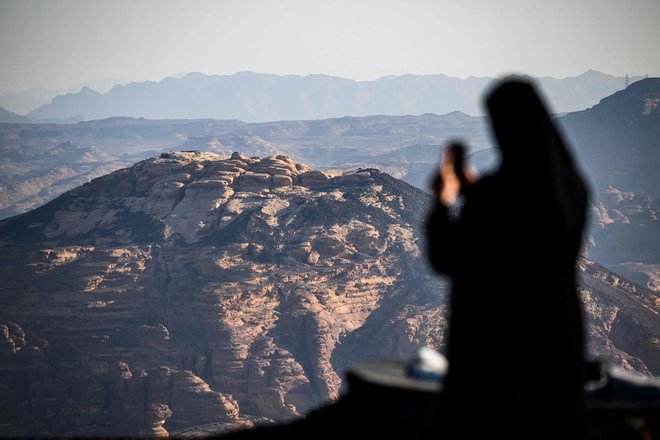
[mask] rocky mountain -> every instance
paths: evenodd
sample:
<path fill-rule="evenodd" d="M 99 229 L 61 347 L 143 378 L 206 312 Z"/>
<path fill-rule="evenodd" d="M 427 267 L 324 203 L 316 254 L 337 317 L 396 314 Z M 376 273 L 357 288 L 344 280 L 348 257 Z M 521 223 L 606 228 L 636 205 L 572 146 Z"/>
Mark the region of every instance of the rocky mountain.
<path fill-rule="evenodd" d="M 10 111 L 9 111 L 2 107 L 0 107 L 0 123 L 15 123 L 26 122 L 30 121 L 30 118 L 16 114 Z"/>
<path fill-rule="evenodd" d="M 603 99 L 600 103 L 586 110 L 567 114 L 557 119 L 563 130 L 592 188 L 593 203 L 588 254 L 590 258 L 618 269 L 651 288 L 658 289 L 654 279 L 660 278 L 660 218 L 659 214 L 660 182 L 657 171 L 660 166 L 660 78 L 649 78 L 633 83 L 627 88 Z M 374 156 L 368 161 L 375 166 L 398 170 L 397 176 L 418 187 L 425 188 L 431 174 L 437 166 L 437 145 L 412 145 Z M 470 161 L 481 171 L 492 169 L 498 160 L 496 148 L 484 148 L 482 143 L 470 153 Z"/>
<path fill-rule="evenodd" d="M 592 207 L 592 225 L 587 249 L 589 256 L 603 263 L 616 272 L 656 292 L 660 292 L 660 202 L 657 197 L 643 196 L 630 192 L 623 192 L 610 186 L 601 195 L 600 199 Z"/>
<path fill-rule="evenodd" d="M 126 157 L 122 158 L 112 155 L 93 145 L 87 147 L 74 144 L 69 141 L 60 144 L 43 152 L 37 152 L 30 154 L 25 151 L 19 151 L 24 157 L 13 160 L 6 156 L 0 159 L 0 170 L 2 174 L 0 181 L 0 217 L 6 217 L 29 210 L 36 206 L 42 205 L 70 189 L 116 170 L 133 164 L 134 160 Z"/>
<path fill-rule="evenodd" d="M 433 113 L 443 114 L 457 110 L 474 115 L 483 114 L 479 99 L 494 79 L 482 77 L 458 78 L 441 75 L 415 75 L 387 76 L 374 81 L 357 81 L 324 75 L 286 76 L 242 72 L 228 76 L 205 75 L 200 73 L 191 73 L 181 78 L 167 78 L 158 83 L 149 81 L 116 86 L 106 93 L 100 93 L 88 87 L 81 88 L 80 92 L 57 96 L 49 103 L 29 113 L 31 118 L 44 119 L 79 117 L 83 120 L 100 119 L 116 116 L 130 116 L 157 119 L 196 118 L 237 119 L 252 122 L 283 120 L 320 119 L 345 116 L 388 115 Z M 625 79 L 589 70 L 580 76 L 561 79 L 538 78 L 539 83 L 554 104 L 557 112 L 582 110 L 595 104 L 602 98 L 624 87 Z"/>
<path fill-rule="evenodd" d="M 632 191 L 637 194 L 656 197 L 660 195 L 660 180 L 657 173 L 660 164 L 660 78 L 648 78 L 631 85 L 627 88 L 603 99 L 598 105 L 588 109 L 563 116 L 560 121 L 568 136 L 575 146 L 580 159 L 590 175 L 596 190 L 603 191 L 610 185 L 624 192 Z"/>
<path fill-rule="evenodd" d="M 284 157 L 256 160 L 237 155 L 225 161 L 210 153 L 167 154 L 106 176 L 66 194 L 42 208 L 2 223 L 2 317 L 5 327 L 3 370 L 3 435 L 24 433 L 28 419 L 40 419 L 31 429 L 62 435 L 159 433 L 192 425 L 214 422 L 250 423 L 245 414 L 280 419 L 295 416 L 337 395 L 341 383 L 330 357 L 342 337 L 356 328 L 389 296 L 410 296 L 419 287 L 441 299 L 442 283 L 429 277 L 417 277 L 411 268 L 423 264 L 417 241 L 419 234 L 415 214 L 424 210 L 425 195 L 375 170 L 332 175 L 313 171 Z"/>
<path fill-rule="evenodd" d="M 73 86 L 61 89 L 32 88 L 22 90 L 8 91 L 0 94 L 0 105 L 10 111 L 22 115 L 26 114 L 40 107 L 49 103 L 57 96 L 80 91 L 84 87 L 88 87 L 98 92 L 105 93 L 118 84 L 125 84 L 130 82 L 124 79 L 106 79 L 94 80 Z M 68 121 L 71 122 L 79 122 L 77 121 Z"/>
<path fill-rule="evenodd" d="M 487 142 L 482 119 L 455 112 L 442 116 L 430 114 L 419 116 L 372 116 L 361 118 L 343 118 L 315 121 L 285 121 L 251 124 L 230 120 L 147 120 L 132 118 L 117 118 L 73 124 L 0 124 L 0 184 L 4 190 L 0 199 L 0 218 L 22 213 L 37 207 L 60 194 L 88 180 L 89 167 L 78 168 L 79 163 L 90 164 L 82 155 L 87 148 L 101 149 L 109 155 L 108 160 L 97 162 L 109 172 L 166 150 L 178 149 L 207 151 L 223 154 L 241 151 L 250 156 L 263 156 L 284 154 L 317 167 L 349 167 L 374 165 L 398 177 L 406 177 L 405 166 L 400 160 L 378 160 L 378 155 L 412 143 L 424 142 L 431 145 L 434 160 L 439 154 L 440 145 L 449 138 L 461 135 L 467 137 L 475 148 L 484 148 Z M 68 144 L 77 145 L 78 156 L 69 154 L 69 162 L 56 164 L 49 160 L 43 160 L 51 151 Z"/>
<path fill-rule="evenodd" d="M 559 119 L 576 149 L 580 160 L 591 178 L 595 196 L 593 211 L 589 256 L 657 291 L 660 287 L 656 281 L 660 276 L 660 180 L 657 175 L 660 163 L 660 78 L 649 78 L 633 84 L 626 89 L 602 100 L 598 105 L 584 111 L 569 114 Z"/>
<path fill-rule="evenodd" d="M 657 325 L 660 312 L 660 294 L 649 290 L 614 273 L 608 269 L 590 260 L 580 259 L 577 266 L 580 277 L 579 289 L 584 307 L 584 311 L 589 323 L 587 330 L 589 341 L 589 352 L 592 357 L 612 360 L 624 368 L 658 376 L 660 372 L 660 341 L 658 337 L 660 330 Z"/>
<path fill-rule="evenodd" d="M 166 153 L 99 178 L 66 193 L 41 208 L 0 222 L 0 436 L 38 435 L 77 436 L 106 435 L 163 435 L 210 423 L 235 427 L 246 426 L 263 419 L 288 420 L 338 396 L 345 367 L 366 357 L 407 356 L 422 344 L 442 349 L 446 330 L 445 282 L 430 272 L 425 260 L 420 226 L 429 202 L 426 193 L 375 169 L 318 172 L 281 154 L 260 159 L 236 153 L 227 158 L 212 153 Z M 592 353 L 613 357 L 620 366 L 658 375 L 658 295 L 584 259 L 580 264 L 582 293 L 588 318 Z"/>
<path fill-rule="evenodd" d="M 10 92 L 0 93 L 0 106 L 14 113 L 24 115 L 43 105 L 50 103 L 54 97 L 66 93 L 78 90 L 51 90 L 35 88 L 25 90 Z"/>
<path fill-rule="evenodd" d="M 603 192 L 600 200 L 592 207 L 592 217 L 595 223 L 592 229 L 593 241 L 589 251 L 590 256 L 606 264 L 619 264 L 632 261 L 649 264 L 660 264 L 660 200 L 656 197 L 638 195 L 632 192 L 623 192 L 611 186 Z"/>

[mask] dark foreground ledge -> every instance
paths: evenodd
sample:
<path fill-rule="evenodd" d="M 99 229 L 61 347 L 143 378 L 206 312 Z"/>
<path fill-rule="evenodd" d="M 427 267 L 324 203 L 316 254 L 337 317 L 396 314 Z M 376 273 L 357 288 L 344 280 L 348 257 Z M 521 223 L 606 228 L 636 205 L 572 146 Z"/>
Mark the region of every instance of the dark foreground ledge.
<path fill-rule="evenodd" d="M 266 439 L 270 440 L 285 439 L 335 438 L 342 440 L 350 438 L 393 438 L 414 440 L 439 439 L 437 406 L 442 398 L 442 385 L 439 381 L 410 378 L 406 374 L 406 363 L 402 361 L 381 361 L 356 366 L 347 374 L 348 392 L 336 402 L 311 413 L 304 419 L 285 425 L 270 426 L 236 432 L 221 437 L 230 440 Z M 590 380 L 587 385 L 589 420 L 589 440 L 660 439 L 660 380 L 637 378 L 621 372 L 605 364 L 594 363 L 590 367 Z M 479 420 L 475 414 L 475 424 Z"/>

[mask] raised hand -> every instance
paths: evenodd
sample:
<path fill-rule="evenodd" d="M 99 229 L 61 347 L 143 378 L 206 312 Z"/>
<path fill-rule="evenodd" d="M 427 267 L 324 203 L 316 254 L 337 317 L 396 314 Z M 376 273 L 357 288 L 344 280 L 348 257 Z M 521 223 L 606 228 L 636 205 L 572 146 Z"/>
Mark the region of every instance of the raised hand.
<path fill-rule="evenodd" d="M 476 179 L 475 174 L 467 168 L 467 165 L 464 160 L 465 148 L 461 143 L 452 143 L 447 146 L 433 182 L 433 192 L 436 199 L 445 206 L 451 205 L 456 199 L 465 189 L 465 187 L 473 183 Z"/>

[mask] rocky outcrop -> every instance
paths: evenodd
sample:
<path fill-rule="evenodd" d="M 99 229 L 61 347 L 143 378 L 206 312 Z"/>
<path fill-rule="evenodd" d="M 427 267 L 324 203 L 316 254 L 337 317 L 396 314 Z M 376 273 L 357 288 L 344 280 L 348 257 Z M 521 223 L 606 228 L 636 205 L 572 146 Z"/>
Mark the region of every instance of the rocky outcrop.
<path fill-rule="evenodd" d="M 656 375 L 660 374 L 660 336 L 657 323 L 660 318 L 660 295 L 615 274 L 594 262 L 582 259 L 578 265 L 578 270 L 581 275 L 580 291 L 589 323 L 587 330 L 589 338 L 589 350 L 593 355 L 614 360 L 617 364 L 625 369 Z"/>
<path fill-rule="evenodd" d="M 294 418 L 338 397 L 347 365 L 366 358 L 410 356 L 422 344 L 442 349 L 446 335 L 446 283 L 429 271 L 420 243 L 422 219 L 429 203 L 425 193 L 372 168 L 347 172 L 315 171 L 282 155 L 259 159 L 236 153 L 226 158 L 211 153 L 166 153 L 90 182 L 27 214 L 0 223 L 0 436 L 51 434 L 63 436 L 118 435 L 163 436 L 202 424 L 222 433 L 224 427 L 251 426 L 255 416 L 279 421 Z M 649 316 L 658 310 L 641 287 L 633 293 L 603 268 L 584 272 L 590 316 L 595 317 L 596 352 L 617 356 L 620 363 L 644 372 L 655 371 L 655 359 L 647 353 L 659 335 L 637 309 Z M 637 326 L 649 335 L 635 345 L 632 336 Z M 619 319 L 612 319 L 613 308 L 625 308 Z"/>
<path fill-rule="evenodd" d="M 606 264 L 617 264 L 632 262 L 656 265 L 660 263 L 660 201 L 655 197 L 638 195 L 632 192 L 625 192 L 613 187 L 609 186 L 592 208 L 592 220 L 594 224 L 591 230 L 592 237 L 588 251 L 590 257 Z"/>
<path fill-rule="evenodd" d="M 225 159 L 212 153 L 168 153 L 96 180 L 23 217 L 2 222 L 2 319 L 12 322 L 2 326 L 4 362 L 0 368 L 26 387 L 14 390 L 4 402 L 14 407 L 3 434 L 30 434 L 42 430 L 61 435 L 85 435 L 93 433 L 165 435 L 169 431 L 211 423 L 249 423 L 244 414 L 280 420 L 292 418 L 337 397 L 342 381 L 332 357 L 336 347 L 386 301 L 411 295 L 416 288 L 442 299 L 442 285 L 431 277 L 421 284 L 415 280 L 415 268 L 424 264 L 419 247 L 418 221 L 427 201 L 423 193 L 372 169 L 345 173 L 312 171 L 282 155 L 257 160 L 237 153 Z M 33 416 L 35 406 L 57 415 L 54 422 L 28 427 L 20 421 Z M 61 403 L 70 381 L 76 383 L 68 406 Z M 39 391 L 32 377 L 50 376 Z M 414 349 L 415 343 L 402 339 L 403 351 Z M 30 364 L 30 371 L 18 367 Z"/>

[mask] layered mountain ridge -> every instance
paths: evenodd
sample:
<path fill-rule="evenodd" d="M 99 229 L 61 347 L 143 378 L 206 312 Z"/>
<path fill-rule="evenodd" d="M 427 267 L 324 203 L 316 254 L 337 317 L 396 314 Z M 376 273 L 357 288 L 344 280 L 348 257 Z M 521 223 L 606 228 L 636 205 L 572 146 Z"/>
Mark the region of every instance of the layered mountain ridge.
<path fill-rule="evenodd" d="M 28 116 L 37 119 L 61 119 L 73 117 L 82 120 L 99 119 L 117 116 L 132 116 L 158 119 L 193 118 L 239 119 L 251 122 L 302 119 L 317 119 L 350 116 L 436 113 L 442 114 L 457 110 L 473 115 L 484 114 L 478 99 L 496 79 L 485 77 L 471 77 L 464 79 L 442 75 L 415 75 L 387 76 L 371 81 L 358 81 L 325 75 L 285 76 L 248 72 L 240 72 L 233 75 L 207 75 L 200 73 L 191 73 L 179 78 L 166 78 L 159 82 L 149 81 L 116 86 L 104 94 L 85 86 L 78 92 L 57 96 L 50 102 L 30 112 Z M 555 111 L 562 112 L 581 110 L 595 104 L 604 97 L 624 87 L 625 79 L 590 70 L 578 76 L 559 79 L 544 77 L 536 79 L 556 105 Z"/>
<path fill-rule="evenodd" d="M 7 217 L 38 207 L 58 194 L 102 173 L 90 173 L 89 161 L 79 167 L 86 149 L 93 147 L 106 152 L 108 159 L 95 162 L 107 172 L 126 166 L 165 150 L 191 149 L 227 154 L 236 151 L 259 156 L 284 154 L 318 168 L 376 167 L 423 189 L 427 188 L 429 175 L 435 168 L 442 145 L 451 139 L 462 138 L 472 150 L 471 160 L 482 170 L 491 169 L 498 159 L 487 132 L 486 119 L 453 112 L 445 115 L 348 117 L 324 120 L 282 121 L 263 123 L 247 123 L 235 120 L 149 120 L 119 117 L 76 124 L 0 124 L 0 217 Z M 596 190 L 595 199 L 610 185 L 621 192 L 631 192 L 642 197 L 659 197 L 655 170 L 659 165 L 657 143 L 660 133 L 657 105 L 660 89 L 659 79 L 649 78 L 634 83 L 587 110 L 566 115 L 558 119 Z M 79 158 L 59 165 L 43 159 L 48 151 L 68 144 L 79 145 Z"/>
<path fill-rule="evenodd" d="M 0 222 L 0 392 L 0 434 L 4 436 L 47 434 L 65 436 L 96 435 L 161 435 L 212 422 L 233 427 L 248 426 L 263 419 L 288 420 L 338 396 L 344 370 L 355 362 L 374 357 L 406 357 L 425 344 L 442 350 L 446 331 L 446 282 L 430 271 L 424 255 L 422 221 L 430 200 L 424 192 L 377 170 L 317 171 L 282 155 L 254 159 L 236 152 L 229 157 L 197 152 L 165 153 L 95 180 L 66 193 L 41 208 Z M 658 295 L 584 259 L 579 265 L 592 353 L 610 357 L 625 368 L 658 375 Z"/>
<path fill-rule="evenodd" d="M 82 159 L 90 147 L 104 152 L 111 159 L 96 161 L 96 165 L 105 167 L 107 173 L 160 153 L 164 150 L 197 150 L 229 155 L 235 151 L 258 157 L 282 154 L 317 167 L 358 167 L 351 165 L 360 162 L 369 163 L 375 154 L 414 142 L 433 142 L 434 158 L 440 148 L 436 145 L 450 137 L 462 134 L 469 137 L 473 146 L 481 149 L 486 142 L 481 119 L 456 112 L 447 115 L 399 116 L 372 116 L 361 118 L 342 118 L 320 121 L 283 121 L 260 124 L 249 124 L 233 120 L 146 120 L 131 118 L 118 118 L 67 125 L 45 124 L 0 124 L 0 219 L 30 210 L 50 200 L 60 193 L 84 183 L 91 163 Z M 69 152 L 78 151 L 79 158 L 72 157 L 65 170 L 52 152 L 64 150 Z M 401 164 L 374 161 L 373 165 L 399 176 Z"/>

